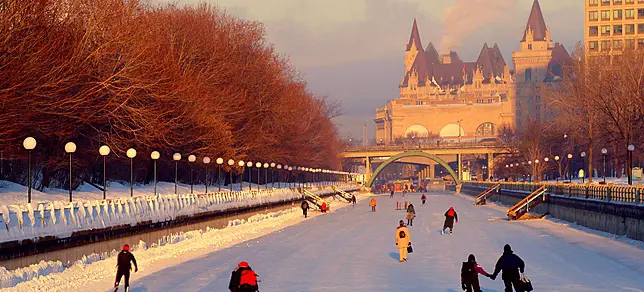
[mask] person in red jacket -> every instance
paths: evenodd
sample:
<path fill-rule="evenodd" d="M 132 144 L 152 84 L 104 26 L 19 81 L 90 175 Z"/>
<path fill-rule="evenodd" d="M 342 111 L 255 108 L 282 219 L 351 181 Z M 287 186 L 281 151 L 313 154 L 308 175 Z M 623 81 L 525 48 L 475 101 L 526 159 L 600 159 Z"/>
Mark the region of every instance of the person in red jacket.
<path fill-rule="evenodd" d="M 451 206 L 447 212 L 445 214 L 445 220 L 443 228 L 441 231 L 441 234 L 444 234 L 445 229 L 449 228 L 450 230 L 450 235 L 454 234 L 453 233 L 454 222 L 458 223 L 458 216 L 456 212 L 455 211 L 453 206 Z"/>
<path fill-rule="evenodd" d="M 479 283 L 478 274 L 481 274 L 487 277 L 491 277 L 492 276 L 476 263 L 475 255 L 471 254 L 468 257 L 468 261 L 462 263 L 461 276 L 462 290 L 469 292 L 481 292 L 480 284 Z"/>
<path fill-rule="evenodd" d="M 229 288 L 230 292 L 255 292 L 259 291 L 258 287 L 257 280 L 258 275 L 252 270 L 247 262 L 243 261 L 238 264 L 238 266 L 232 273 L 231 278 L 229 284 Z"/>
<path fill-rule="evenodd" d="M 328 207 L 326 203 L 327 202 L 323 202 L 321 206 L 321 211 L 322 213 L 326 213 L 328 211 Z"/>

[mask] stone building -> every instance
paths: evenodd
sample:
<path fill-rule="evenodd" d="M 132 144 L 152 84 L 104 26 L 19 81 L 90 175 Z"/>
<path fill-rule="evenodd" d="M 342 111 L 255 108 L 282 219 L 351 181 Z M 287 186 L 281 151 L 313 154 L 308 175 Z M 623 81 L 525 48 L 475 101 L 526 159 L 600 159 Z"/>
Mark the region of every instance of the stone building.
<path fill-rule="evenodd" d="M 401 139 L 412 138 L 434 137 L 449 141 L 478 140 L 492 138 L 498 135 L 498 131 L 502 126 L 514 129 L 520 128 L 528 119 L 542 119 L 544 110 L 542 94 L 545 87 L 550 86 L 559 80 L 562 63 L 571 58 L 563 46 L 553 43 L 541 11 L 538 0 L 535 0 L 520 45 L 520 50 L 513 53 L 514 70 L 510 69 L 497 45 L 490 46 L 484 44 L 476 61 L 469 62 L 463 61 L 455 51 L 441 56 L 430 41 L 427 47 L 423 47 L 417 23 L 414 21 L 404 57 L 405 73 L 399 84 L 400 93 L 399 97 L 388 101 L 386 105 L 376 110 L 376 143 L 381 144 L 394 144 Z"/>

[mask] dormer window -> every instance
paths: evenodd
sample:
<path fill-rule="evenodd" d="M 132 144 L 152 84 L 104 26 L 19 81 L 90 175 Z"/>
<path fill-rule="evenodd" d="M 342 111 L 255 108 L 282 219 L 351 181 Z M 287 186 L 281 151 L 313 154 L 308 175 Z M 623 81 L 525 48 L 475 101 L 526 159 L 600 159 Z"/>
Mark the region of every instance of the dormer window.
<path fill-rule="evenodd" d="M 528 50 L 532 50 L 533 46 L 532 44 L 528 44 Z"/>

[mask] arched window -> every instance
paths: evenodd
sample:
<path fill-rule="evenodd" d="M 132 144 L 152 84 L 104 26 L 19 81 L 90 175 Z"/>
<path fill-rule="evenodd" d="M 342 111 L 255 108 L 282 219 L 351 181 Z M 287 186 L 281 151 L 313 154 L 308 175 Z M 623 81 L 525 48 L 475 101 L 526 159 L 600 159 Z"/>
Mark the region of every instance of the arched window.
<path fill-rule="evenodd" d="M 493 123 L 487 122 L 480 124 L 477 128 L 476 132 L 476 136 L 495 136 L 496 134 L 496 127 Z"/>
<path fill-rule="evenodd" d="M 462 127 L 461 127 L 457 124 L 453 123 L 455 124 L 450 124 L 446 125 L 441 129 L 440 133 L 440 137 L 454 137 L 465 136 L 465 133 Z M 459 134 L 460 131 L 460 136 Z"/>

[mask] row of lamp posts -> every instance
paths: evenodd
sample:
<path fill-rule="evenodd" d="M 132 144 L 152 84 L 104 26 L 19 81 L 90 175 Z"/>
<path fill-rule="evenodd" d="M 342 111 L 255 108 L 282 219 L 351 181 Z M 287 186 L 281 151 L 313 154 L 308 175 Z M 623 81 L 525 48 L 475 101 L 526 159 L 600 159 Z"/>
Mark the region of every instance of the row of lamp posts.
<path fill-rule="evenodd" d="M 268 168 L 271 167 L 272 187 L 275 187 L 274 174 L 274 169 L 278 168 L 278 177 L 282 169 L 289 172 L 295 171 L 315 173 L 325 173 L 337 175 L 353 175 L 347 172 L 300 167 L 296 167 L 272 163 L 266 163 L 256 162 L 255 166 L 257 169 L 257 187 L 259 191 L 260 183 L 260 171 L 264 167 L 265 184 L 265 188 L 268 188 Z M 32 194 L 31 159 L 31 153 L 35 148 L 38 142 L 32 137 L 27 137 L 23 142 L 23 146 L 28 152 L 28 203 L 31 203 Z M 73 196 L 73 190 L 72 155 L 76 152 L 77 148 L 76 144 L 72 142 L 65 143 L 65 152 L 69 154 L 69 200 L 71 203 Z M 106 157 L 112 152 L 108 145 L 102 145 L 99 149 L 99 153 L 103 158 L 103 199 L 106 199 Z M 135 148 L 131 148 L 126 151 L 126 155 L 130 160 L 130 195 L 133 196 L 133 160 L 137 154 Z M 157 161 L 161 156 L 158 151 L 152 151 L 150 155 L 154 163 L 154 194 L 157 195 Z M 174 153 L 172 157 L 175 162 L 175 194 L 178 194 L 178 163 L 182 157 L 180 153 Z M 240 160 L 237 165 L 243 169 L 247 166 L 249 173 L 249 189 L 252 189 L 252 173 L 251 169 L 254 163 Z M 191 195 L 193 192 L 193 170 L 192 163 L 196 161 L 196 155 L 189 155 L 188 160 L 191 164 L 191 173 L 190 177 L 191 187 Z M 211 161 L 210 157 L 204 157 L 203 162 L 206 166 L 206 180 L 205 187 L 207 192 L 209 179 L 208 174 L 208 166 Z M 221 168 L 224 162 L 224 158 L 217 158 L 215 162 L 218 166 L 218 181 L 220 180 Z M 226 163 L 232 168 L 235 164 L 234 159 L 229 159 Z M 230 172 L 230 189 L 232 192 L 232 169 Z M 281 179 L 278 179 L 278 188 L 281 187 Z M 290 179 L 288 175 L 286 183 L 288 184 Z M 243 190 L 243 178 L 240 183 Z M 219 184 L 219 191 L 221 191 L 221 184 Z M 294 187 L 296 181 L 292 181 Z"/>

